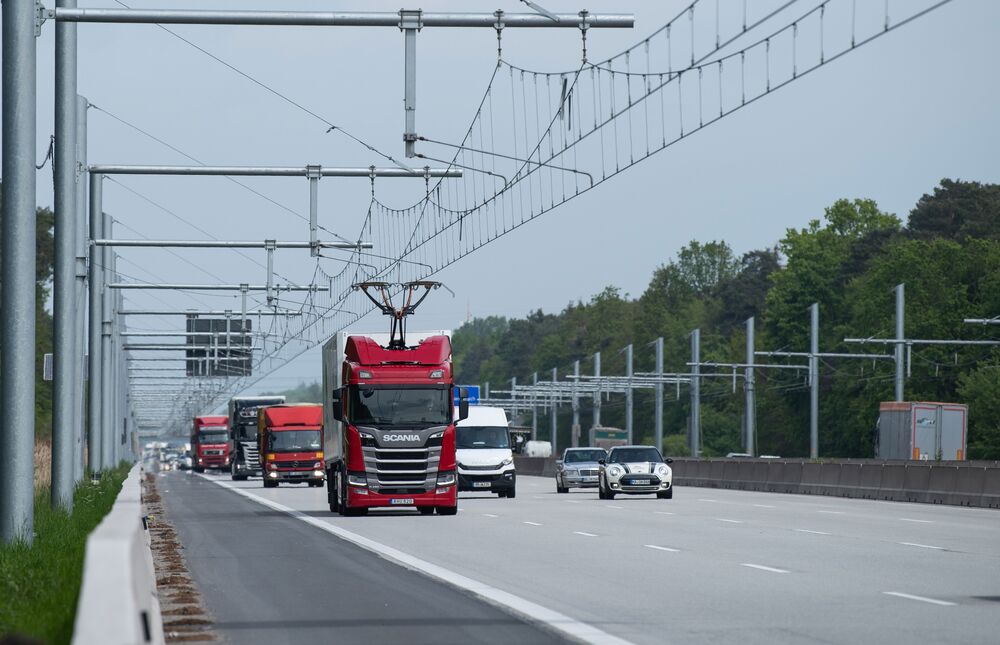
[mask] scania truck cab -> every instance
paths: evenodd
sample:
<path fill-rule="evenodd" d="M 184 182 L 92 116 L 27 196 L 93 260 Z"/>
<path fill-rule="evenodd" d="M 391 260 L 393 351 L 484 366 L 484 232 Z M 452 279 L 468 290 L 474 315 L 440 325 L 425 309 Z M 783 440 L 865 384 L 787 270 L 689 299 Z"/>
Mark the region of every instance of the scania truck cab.
<path fill-rule="evenodd" d="M 192 457 L 192 468 L 199 473 L 204 472 L 206 468 L 226 469 L 230 464 L 230 448 L 228 442 L 228 416 L 195 416 L 193 422 L 193 427 L 190 441 Z"/>
<path fill-rule="evenodd" d="M 453 420 L 453 386 L 450 339 L 446 332 L 409 334 L 417 344 L 403 348 L 391 349 L 380 344 L 389 341 L 385 334 L 355 335 L 339 333 L 324 346 L 324 390 L 326 397 L 326 475 L 330 510 L 345 515 L 360 515 L 375 507 L 411 507 L 425 514 L 451 515 L 457 513 L 457 479 L 455 459 L 455 428 Z M 467 412 L 467 403 L 463 401 L 461 407 Z"/>
<path fill-rule="evenodd" d="M 268 488 L 277 487 L 280 482 L 293 483 L 307 483 L 310 487 L 323 485 L 324 476 L 323 463 L 323 415 L 322 406 L 317 404 L 272 405 L 258 411 L 258 449 L 264 463 L 263 487 Z"/>
<path fill-rule="evenodd" d="M 467 418 L 456 423 L 457 466 L 459 482 L 459 491 L 472 491 L 496 493 L 500 497 L 515 498 L 515 470 L 507 417 L 502 408 L 473 405 L 469 407 Z"/>
<path fill-rule="evenodd" d="M 248 396 L 246 397 L 235 397 L 229 401 L 229 420 L 231 455 L 230 469 L 233 480 L 245 480 L 250 476 L 261 476 L 262 472 L 258 449 L 258 410 L 268 406 L 285 404 L 285 396 Z"/>

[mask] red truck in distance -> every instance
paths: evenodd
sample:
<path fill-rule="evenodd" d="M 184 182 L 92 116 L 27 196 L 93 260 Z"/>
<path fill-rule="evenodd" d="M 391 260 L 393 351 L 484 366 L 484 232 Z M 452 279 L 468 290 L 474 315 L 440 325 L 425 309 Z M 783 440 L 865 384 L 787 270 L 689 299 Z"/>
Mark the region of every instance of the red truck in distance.
<path fill-rule="evenodd" d="M 265 488 L 277 487 L 281 482 L 292 483 L 307 483 L 310 487 L 323 485 L 324 476 L 323 429 L 323 407 L 316 404 L 299 404 L 268 406 L 259 410 L 258 452 L 264 465 L 263 484 Z"/>
<path fill-rule="evenodd" d="M 230 466 L 230 450 L 228 440 L 228 416 L 196 416 L 193 422 L 193 427 L 190 441 L 192 453 L 192 467 L 198 473 L 204 472 L 206 468 L 225 469 Z"/>

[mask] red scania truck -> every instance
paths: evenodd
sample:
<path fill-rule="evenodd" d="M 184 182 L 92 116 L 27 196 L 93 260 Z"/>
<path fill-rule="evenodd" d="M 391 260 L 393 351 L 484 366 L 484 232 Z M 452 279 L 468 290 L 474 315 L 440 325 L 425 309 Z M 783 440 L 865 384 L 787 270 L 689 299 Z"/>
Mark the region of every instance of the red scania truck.
<path fill-rule="evenodd" d="M 408 345 L 403 321 L 438 283 L 419 282 L 400 285 L 365 283 L 358 285 L 384 313 L 393 317 L 391 334 L 336 334 L 323 347 L 326 478 L 330 511 L 345 515 L 363 515 L 372 507 L 410 507 L 424 514 L 454 515 L 457 511 L 457 482 L 453 409 L 453 382 L 450 331 L 410 334 Z M 394 308 L 387 294 L 392 287 L 404 289 L 404 306 Z M 468 415 L 468 402 L 460 395 L 460 419 Z M 381 299 L 372 298 L 368 289 L 381 291 Z M 413 304 L 413 295 L 423 288 L 426 292 Z"/>
<path fill-rule="evenodd" d="M 277 487 L 280 482 L 307 483 L 310 487 L 322 486 L 324 477 L 323 462 L 323 406 L 316 404 L 272 405 L 259 410 L 258 452 L 264 465 L 263 484 L 265 488 Z"/>
<path fill-rule="evenodd" d="M 230 461 L 230 451 L 228 441 L 228 416 L 195 416 L 193 422 L 193 427 L 190 441 L 192 453 L 192 466 L 195 471 L 201 473 L 207 468 L 225 469 L 229 467 Z"/>

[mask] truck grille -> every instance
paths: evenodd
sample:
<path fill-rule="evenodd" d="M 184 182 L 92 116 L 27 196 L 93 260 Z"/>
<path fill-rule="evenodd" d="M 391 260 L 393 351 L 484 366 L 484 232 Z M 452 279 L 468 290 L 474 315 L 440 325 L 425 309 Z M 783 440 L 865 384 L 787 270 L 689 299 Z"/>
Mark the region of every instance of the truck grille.
<path fill-rule="evenodd" d="M 316 462 L 315 460 L 311 460 L 307 461 L 279 461 L 271 462 L 279 468 L 306 469 L 313 469 L 313 467 Z"/>
<path fill-rule="evenodd" d="M 249 469 L 258 470 L 260 467 L 259 454 L 256 446 L 251 443 L 240 443 L 244 457 L 244 462 Z"/>
<path fill-rule="evenodd" d="M 376 490 L 389 490 L 400 493 L 403 489 L 412 492 L 416 490 L 423 492 L 433 489 L 436 484 L 438 465 L 440 458 L 440 439 L 434 439 L 422 448 L 381 448 L 363 444 L 366 471 L 368 475 L 369 485 Z"/>

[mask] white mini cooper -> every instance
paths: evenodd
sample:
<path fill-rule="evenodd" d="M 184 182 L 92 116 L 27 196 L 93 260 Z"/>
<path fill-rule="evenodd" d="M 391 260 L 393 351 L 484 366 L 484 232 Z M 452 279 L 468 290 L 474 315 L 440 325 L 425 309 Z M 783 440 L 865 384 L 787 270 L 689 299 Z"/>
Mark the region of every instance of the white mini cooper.
<path fill-rule="evenodd" d="M 617 493 L 632 494 L 648 494 L 655 493 L 659 499 L 671 499 L 673 495 L 672 482 L 672 471 L 668 464 L 673 462 L 670 458 L 664 459 L 656 448 L 649 446 L 619 446 L 611 449 L 606 459 L 600 461 L 598 486 L 600 499 L 613 499 Z"/>

